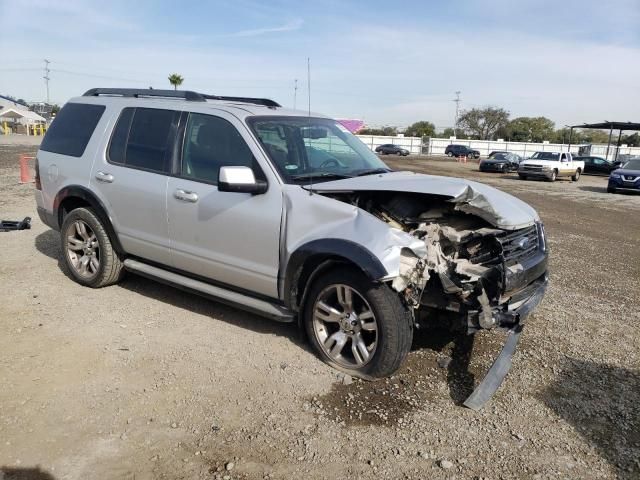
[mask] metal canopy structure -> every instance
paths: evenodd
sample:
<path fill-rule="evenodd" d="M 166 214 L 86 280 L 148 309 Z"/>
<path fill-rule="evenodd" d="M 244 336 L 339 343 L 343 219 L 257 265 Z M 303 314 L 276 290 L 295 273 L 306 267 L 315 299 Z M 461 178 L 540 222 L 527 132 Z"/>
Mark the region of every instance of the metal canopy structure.
<path fill-rule="evenodd" d="M 593 129 L 610 129 L 606 153 L 605 156 L 608 158 L 611 142 L 612 133 L 614 129 L 619 130 L 618 140 L 616 144 L 618 148 L 616 150 L 614 161 L 617 159 L 622 131 L 640 131 L 640 123 L 634 122 L 626 122 L 606 121 L 603 122 L 570 126 L 569 149 L 571 146 L 572 134 L 574 128 Z"/>

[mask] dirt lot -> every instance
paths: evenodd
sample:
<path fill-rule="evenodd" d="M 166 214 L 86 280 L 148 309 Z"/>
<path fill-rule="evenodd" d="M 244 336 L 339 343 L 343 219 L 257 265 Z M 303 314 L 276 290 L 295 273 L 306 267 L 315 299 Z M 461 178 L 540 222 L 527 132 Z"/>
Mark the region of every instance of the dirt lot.
<path fill-rule="evenodd" d="M 28 147 L 0 146 L 0 218 L 35 217 L 31 231 L 0 233 L 0 470 L 7 478 L 62 479 L 238 478 L 242 479 L 401 478 L 611 478 L 640 478 L 640 195 L 606 195 L 606 178 L 583 176 L 579 182 L 523 182 L 513 175 L 479 174 L 475 165 L 412 157 L 388 162 L 395 167 L 471 178 L 497 186 L 534 205 L 545 222 L 551 245 L 551 286 L 544 301 L 524 331 L 510 375 L 491 403 L 479 413 L 458 406 L 499 350 L 504 337 L 499 333 L 480 334 L 473 345 L 440 332 L 421 332 L 401 373 L 386 381 L 367 383 L 343 377 L 316 359 L 291 325 L 277 324 L 131 275 L 120 285 L 96 291 L 72 283 L 61 268 L 58 235 L 37 220 L 31 185 L 18 185 L 17 154 Z"/>

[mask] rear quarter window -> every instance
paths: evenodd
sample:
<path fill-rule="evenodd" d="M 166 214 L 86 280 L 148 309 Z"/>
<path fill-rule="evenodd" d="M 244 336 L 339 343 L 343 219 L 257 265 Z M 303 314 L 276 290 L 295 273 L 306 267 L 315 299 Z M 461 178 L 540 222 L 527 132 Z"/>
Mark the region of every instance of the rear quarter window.
<path fill-rule="evenodd" d="M 83 155 L 87 145 L 105 109 L 103 105 L 68 103 L 60 110 L 44 138 L 40 147 L 41 150 L 64 155 L 79 157 Z"/>

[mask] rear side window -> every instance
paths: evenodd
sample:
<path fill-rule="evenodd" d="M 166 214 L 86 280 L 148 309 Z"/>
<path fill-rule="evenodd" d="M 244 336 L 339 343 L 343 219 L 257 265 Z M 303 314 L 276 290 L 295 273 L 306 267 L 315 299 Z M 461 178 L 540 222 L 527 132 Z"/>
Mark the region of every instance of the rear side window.
<path fill-rule="evenodd" d="M 174 127 L 180 112 L 170 110 L 141 108 L 125 108 L 122 112 L 113 133 L 108 152 L 109 162 L 135 168 L 161 173 L 169 173 L 172 140 L 175 132 Z"/>
<path fill-rule="evenodd" d="M 59 154 L 77 157 L 82 156 L 91 137 L 105 109 L 106 106 L 90 104 L 67 103 L 60 111 L 53 122 L 42 142 L 40 149 L 46 151 Z"/>

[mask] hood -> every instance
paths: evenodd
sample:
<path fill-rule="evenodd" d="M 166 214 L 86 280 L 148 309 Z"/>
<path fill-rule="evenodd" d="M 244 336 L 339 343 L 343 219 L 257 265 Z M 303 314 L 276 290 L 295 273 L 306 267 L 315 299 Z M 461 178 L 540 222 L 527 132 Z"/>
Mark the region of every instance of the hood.
<path fill-rule="evenodd" d="M 311 190 L 318 192 L 387 191 L 417 193 L 447 197 L 461 211 L 479 216 L 496 227 L 511 230 L 522 228 L 529 226 L 539 219 L 537 212 L 527 204 L 513 196 L 487 185 L 458 178 L 422 174 L 410 172 L 391 172 L 385 174 L 371 175 L 327 182 L 312 185 Z"/>
<path fill-rule="evenodd" d="M 621 175 L 638 176 L 640 176 L 640 170 L 628 169 L 619 168 L 611 172 L 613 175 L 613 173 Z"/>
<path fill-rule="evenodd" d="M 542 166 L 555 165 L 561 162 L 560 161 L 548 160 L 528 159 L 521 161 L 521 165 L 540 165 Z"/>

